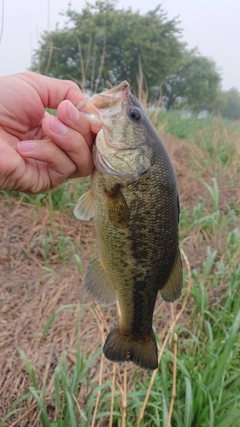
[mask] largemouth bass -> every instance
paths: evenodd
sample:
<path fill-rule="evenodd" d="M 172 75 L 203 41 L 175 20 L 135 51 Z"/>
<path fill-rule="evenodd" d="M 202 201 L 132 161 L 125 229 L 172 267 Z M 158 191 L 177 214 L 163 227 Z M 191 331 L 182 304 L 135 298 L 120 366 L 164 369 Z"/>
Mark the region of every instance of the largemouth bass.
<path fill-rule="evenodd" d="M 83 279 L 83 285 L 88 295 L 100 304 L 112 304 L 118 299 L 121 311 L 121 321 L 108 335 L 103 350 L 106 357 L 115 362 L 130 361 L 143 368 L 151 370 L 158 367 L 157 345 L 152 326 L 152 318 L 157 295 L 159 290 L 164 301 L 172 302 L 180 296 L 182 285 L 182 266 L 180 257 L 178 235 L 179 206 L 177 187 L 173 168 L 165 147 L 137 98 L 131 94 L 129 84 L 125 81 L 116 87 L 81 102 L 78 107 L 89 119 L 93 132 L 97 133 L 93 156 L 96 168 L 91 177 L 91 191 L 81 196 L 74 211 L 76 218 L 83 220 L 93 219 L 95 228 L 99 254 L 88 267 Z"/>

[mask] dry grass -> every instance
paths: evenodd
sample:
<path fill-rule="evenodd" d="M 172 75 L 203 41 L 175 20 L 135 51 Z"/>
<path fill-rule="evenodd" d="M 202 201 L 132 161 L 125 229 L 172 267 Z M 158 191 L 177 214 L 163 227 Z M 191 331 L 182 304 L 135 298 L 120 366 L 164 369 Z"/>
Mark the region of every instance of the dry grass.
<path fill-rule="evenodd" d="M 65 264 L 59 260 L 59 252 L 54 247 L 61 235 L 68 236 L 78 251 L 85 270 L 94 252 L 93 241 L 94 237 L 92 224 L 88 222 L 78 222 L 64 213 L 53 212 L 53 219 L 47 209 L 40 209 L 38 217 L 34 216 L 34 206 L 23 204 L 15 200 L 8 202 L 3 197 L 0 201 L 1 217 L 0 232 L 2 239 L 0 250 L 0 315 L 0 419 L 8 412 L 13 402 L 23 395 L 30 382 L 18 350 L 22 349 L 34 367 L 37 379 L 44 382 L 50 394 L 54 389 L 54 372 L 58 359 L 68 350 L 67 356 L 70 369 L 76 364 L 77 334 L 78 319 L 82 301 L 84 303 L 83 316 L 81 324 L 80 341 L 81 351 L 91 357 L 99 346 L 103 344 L 107 332 L 116 322 L 118 314 L 115 306 L 100 309 L 82 293 L 81 274 L 71 254 L 71 246 L 66 247 L 66 257 L 71 260 Z M 150 374 L 130 364 L 119 365 L 113 364 L 101 356 L 99 362 L 91 367 L 90 379 L 93 383 L 100 384 L 108 378 L 112 383 L 110 406 L 110 427 L 113 421 L 114 390 L 121 391 L 122 427 L 125 425 L 127 406 L 126 395 L 136 374 L 141 378 L 150 380 L 149 393 L 157 371 L 150 378 Z M 208 193 L 206 189 L 189 168 L 186 160 L 189 154 L 189 144 L 167 135 L 164 140 L 172 158 L 176 173 L 181 196 L 180 201 L 193 206 L 199 196 L 199 190 Z M 159 352 L 160 359 L 164 349 L 173 333 L 174 325 L 180 320 L 182 324 L 188 324 L 190 320 L 186 306 L 189 294 L 189 289 L 183 300 L 174 304 L 172 313 L 169 306 L 158 297 L 154 318 L 154 325 L 158 331 L 159 338 L 163 345 Z M 29 399 L 24 412 L 11 417 L 6 426 L 40 426 L 35 400 Z M 46 230 L 53 230 L 54 238 L 51 256 L 47 262 L 44 258 L 44 252 L 42 242 L 38 237 L 46 234 Z M 60 311 L 44 339 L 41 340 L 42 331 L 50 317 L 59 307 L 73 304 L 71 308 Z M 81 387 L 77 401 L 79 412 L 84 408 L 89 391 Z M 190 264 L 198 263 L 199 254 L 193 253 L 191 245 Z M 54 420 L 57 413 L 49 396 L 49 410 Z M 147 402 L 147 398 L 142 408 L 137 425 L 140 426 Z M 97 413 L 99 394 L 94 405 Z M 99 427 L 107 424 L 103 418 L 102 424 L 98 423 Z M 173 404 L 175 392 L 173 388 L 172 399 Z"/>
<path fill-rule="evenodd" d="M 76 363 L 77 333 L 77 326 L 79 307 L 71 310 L 64 310 L 60 313 L 42 342 L 41 333 L 48 319 L 57 308 L 67 304 L 79 304 L 84 298 L 81 288 L 79 274 L 75 265 L 71 263 L 66 266 L 52 265 L 57 276 L 42 273 L 41 264 L 41 251 L 36 245 L 29 257 L 25 259 L 26 250 L 35 234 L 34 231 L 28 232 L 27 224 L 33 215 L 33 207 L 24 205 L 20 208 L 19 203 L 15 203 L 9 208 L 1 201 L 2 212 L 8 210 L 5 227 L 8 228 L 6 235 L 13 244 L 6 243 L 6 247 L 2 246 L 2 252 L 9 255 L 1 256 L 1 260 L 5 261 L 5 269 L 2 268 L 1 299 L 5 301 L 1 308 L 1 381 L 0 385 L 2 417 L 7 413 L 12 403 L 22 395 L 29 384 L 29 380 L 18 351 L 19 347 L 24 351 L 34 367 L 37 379 L 42 380 L 49 392 L 53 394 L 54 382 L 54 369 L 58 360 L 67 348 L 69 365 Z M 81 350 L 88 353 L 88 358 L 93 354 L 99 345 L 103 345 L 109 329 L 108 325 L 116 323 L 117 309 L 113 307 L 101 309 L 94 302 L 86 301 L 84 308 L 84 315 L 81 325 Z M 121 404 L 123 419 L 122 427 L 125 425 L 127 405 L 126 394 L 136 370 L 145 378 L 149 375 L 131 365 L 125 364 L 121 367 L 108 361 L 101 354 L 100 365 L 93 366 L 91 372 L 91 381 L 101 385 L 104 380 L 112 376 L 113 382 L 112 399 L 114 399 L 114 388 L 120 389 L 122 397 Z M 30 400 L 23 414 L 11 418 L 8 425 L 12 427 L 15 425 L 22 426 L 38 425 L 36 404 Z M 164 336 L 171 323 L 171 314 L 168 306 L 159 299 L 157 311 L 162 311 L 165 320 L 156 325 L 160 332 L 161 340 Z M 38 230 L 40 226 L 39 222 L 44 218 L 44 227 L 48 226 L 47 216 L 40 216 L 32 223 L 31 230 Z M 84 406 L 87 397 L 86 389 L 82 389 L 77 400 L 80 408 Z M 85 238 L 83 253 L 87 259 L 90 254 L 89 243 Z M 69 223 L 69 233 L 76 235 L 75 223 L 66 218 Z M 93 427 L 100 397 L 98 392 L 91 426 Z M 161 354 L 169 339 L 172 327 L 166 337 Z M 17 240 L 17 252 L 18 262 L 16 262 L 15 246 Z M 91 225 L 88 230 L 91 242 Z M 57 220 L 62 221 L 62 217 L 55 218 L 56 224 Z M 23 240 L 22 230 L 27 240 Z M 14 222 L 17 217 L 19 222 Z M 82 226 L 87 227 L 88 223 Z M 173 321 L 172 326 L 177 322 Z"/>
<path fill-rule="evenodd" d="M 212 176 L 216 178 L 221 189 L 222 195 L 226 201 L 226 197 L 235 198 L 235 200 L 239 199 L 240 192 L 239 189 L 239 180 L 238 180 L 240 169 L 239 163 L 240 149 L 240 139 L 239 134 L 234 136 L 229 132 L 227 127 L 219 119 L 219 127 L 216 127 L 210 142 L 206 143 L 206 135 L 204 135 L 204 131 L 199 131 L 196 136 L 198 142 L 198 146 L 194 140 L 194 142 L 189 150 L 194 151 L 193 154 L 189 159 L 189 163 L 190 167 L 198 172 L 198 176 L 201 176 L 204 181 L 210 182 Z"/>

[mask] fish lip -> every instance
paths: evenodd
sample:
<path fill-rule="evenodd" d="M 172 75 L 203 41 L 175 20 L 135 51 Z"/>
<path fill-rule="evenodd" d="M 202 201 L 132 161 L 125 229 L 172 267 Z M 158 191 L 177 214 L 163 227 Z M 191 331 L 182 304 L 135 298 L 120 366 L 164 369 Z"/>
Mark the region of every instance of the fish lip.
<path fill-rule="evenodd" d="M 116 114 L 116 109 L 118 105 L 120 111 L 122 104 L 126 98 L 127 99 L 130 94 L 130 87 L 129 83 L 125 80 L 117 86 L 110 89 L 99 94 L 96 94 L 89 98 L 83 100 L 76 104 L 76 108 L 81 112 L 87 116 L 91 124 L 92 132 L 97 133 L 103 128 L 104 122 L 105 117 L 109 117 L 112 115 Z"/>
<path fill-rule="evenodd" d="M 130 86 L 126 80 L 119 84 L 119 85 L 108 90 L 100 94 L 97 94 L 92 97 L 92 102 L 96 112 L 98 115 L 100 120 L 104 125 L 104 119 L 106 116 L 109 117 L 114 114 L 116 114 L 116 110 L 117 106 L 121 109 L 123 102 L 127 99 L 130 94 Z"/>
<path fill-rule="evenodd" d="M 103 92 L 92 96 L 81 101 L 76 104 L 76 108 L 83 113 L 86 112 L 96 113 L 99 114 L 99 110 L 102 110 L 110 108 L 120 101 L 121 98 L 124 99 L 130 94 L 130 87 L 129 83 L 125 80 L 118 85 Z"/>
<path fill-rule="evenodd" d="M 125 80 L 118 85 L 111 88 L 106 91 L 105 90 L 102 94 L 107 97 L 119 98 L 123 98 L 127 96 L 130 92 L 130 87 L 129 83 Z M 94 95 L 93 97 L 94 99 L 94 96 L 99 96 L 99 93 L 98 95 Z"/>

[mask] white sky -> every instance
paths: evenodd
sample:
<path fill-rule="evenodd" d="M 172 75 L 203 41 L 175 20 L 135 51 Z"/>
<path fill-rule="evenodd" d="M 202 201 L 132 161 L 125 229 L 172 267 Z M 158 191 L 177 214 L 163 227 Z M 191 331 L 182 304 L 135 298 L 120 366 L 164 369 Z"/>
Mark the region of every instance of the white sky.
<path fill-rule="evenodd" d="M 181 22 L 180 27 L 184 29 L 182 40 L 188 43 L 189 48 L 197 47 L 202 55 L 213 58 L 222 72 L 223 79 L 222 84 L 223 89 L 227 90 L 234 86 L 240 90 L 240 0 L 166 0 L 162 2 L 164 11 L 168 12 L 168 18 L 179 16 Z M 48 29 L 48 24 L 53 31 L 57 22 L 63 22 L 63 18 L 59 16 L 60 11 L 67 11 L 69 0 L 0 0 L 0 35 L 2 28 L 2 10 L 4 8 L 2 40 L 0 46 L 0 75 L 4 75 L 24 71 L 31 66 L 31 52 L 36 48 L 41 32 Z M 119 0 L 118 7 L 125 8 L 132 7 L 133 11 L 138 10 L 144 13 L 155 8 L 162 1 L 156 0 L 139 0 L 135 2 L 130 0 Z M 80 11 L 86 0 L 71 0 L 73 10 Z"/>

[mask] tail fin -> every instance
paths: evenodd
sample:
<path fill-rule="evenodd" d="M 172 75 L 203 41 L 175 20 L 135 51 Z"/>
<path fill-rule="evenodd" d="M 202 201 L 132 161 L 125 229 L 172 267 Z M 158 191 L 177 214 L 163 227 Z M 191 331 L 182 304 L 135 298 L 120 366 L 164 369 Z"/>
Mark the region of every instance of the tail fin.
<path fill-rule="evenodd" d="M 105 344 L 103 348 L 104 355 L 110 360 L 116 362 L 131 361 L 140 367 L 144 369 L 151 370 L 157 369 L 158 365 L 158 356 L 156 340 L 152 329 L 151 333 L 148 337 L 140 338 L 132 336 L 128 336 L 121 333 L 119 326 L 116 326 L 110 333 L 107 338 Z"/>

